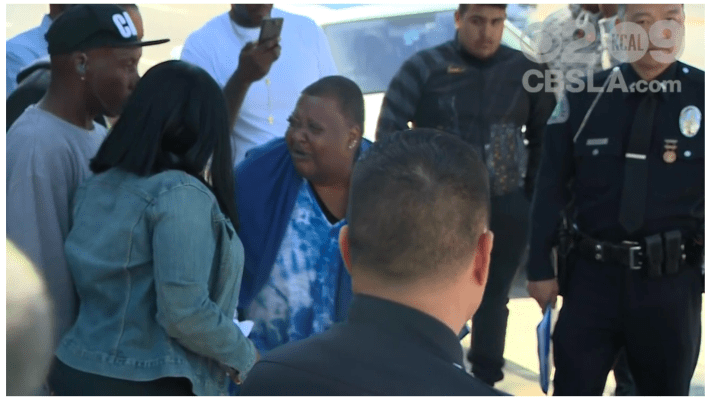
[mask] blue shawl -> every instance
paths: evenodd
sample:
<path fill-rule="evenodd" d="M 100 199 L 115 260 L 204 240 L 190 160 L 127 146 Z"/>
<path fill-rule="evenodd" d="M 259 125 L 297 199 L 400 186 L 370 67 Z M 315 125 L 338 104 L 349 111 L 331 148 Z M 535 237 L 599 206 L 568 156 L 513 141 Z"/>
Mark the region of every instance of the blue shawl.
<path fill-rule="evenodd" d="M 245 261 L 239 301 L 239 316 L 243 315 L 245 310 L 267 282 L 269 278 L 296 201 L 303 179 L 297 172 L 294 166 L 284 138 L 278 138 L 251 150 L 245 159 L 236 167 L 235 176 L 237 184 L 236 199 L 240 228 L 239 235 L 244 247 Z M 351 280 L 341 257 L 338 257 L 338 286 L 335 308 L 335 322 L 344 321 L 352 298 Z M 367 139 L 361 139 L 360 155 L 372 144 Z"/>

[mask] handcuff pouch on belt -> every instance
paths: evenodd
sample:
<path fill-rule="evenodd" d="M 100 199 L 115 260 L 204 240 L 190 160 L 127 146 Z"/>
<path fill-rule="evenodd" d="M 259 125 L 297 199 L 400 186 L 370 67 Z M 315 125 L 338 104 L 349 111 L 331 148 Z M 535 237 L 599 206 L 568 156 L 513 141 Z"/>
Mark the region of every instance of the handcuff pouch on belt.
<path fill-rule="evenodd" d="M 666 274 L 674 274 L 679 272 L 680 262 L 683 262 L 682 256 L 685 250 L 684 245 L 682 242 L 682 236 L 679 230 L 664 233 L 665 243 L 665 270 Z"/>
<path fill-rule="evenodd" d="M 663 252 L 662 237 L 658 234 L 649 236 L 644 239 L 645 243 L 645 252 L 648 276 L 652 278 L 660 277 L 662 275 L 663 257 Z"/>

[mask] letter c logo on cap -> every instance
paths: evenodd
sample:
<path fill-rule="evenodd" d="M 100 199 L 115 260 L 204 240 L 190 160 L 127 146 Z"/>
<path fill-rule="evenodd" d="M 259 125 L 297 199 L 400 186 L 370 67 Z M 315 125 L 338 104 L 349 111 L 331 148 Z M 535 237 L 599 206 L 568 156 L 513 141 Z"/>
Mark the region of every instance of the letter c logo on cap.
<path fill-rule="evenodd" d="M 111 17 L 114 23 L 118 29 L 121 35 L 125 38 L 129 38 L 132 36 L 137 36 L 137 30 L 134 25 L 132 20 L 127 12 L 123 12 L 122 14 L 115 14 Z"/>

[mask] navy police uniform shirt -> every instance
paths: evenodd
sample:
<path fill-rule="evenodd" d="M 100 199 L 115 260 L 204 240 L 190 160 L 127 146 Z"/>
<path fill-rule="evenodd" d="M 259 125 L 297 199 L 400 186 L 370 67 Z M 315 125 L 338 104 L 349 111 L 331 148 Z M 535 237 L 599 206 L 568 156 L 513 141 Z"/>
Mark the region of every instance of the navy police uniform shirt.
<path fill-rule="evenodd" d="M 696 216 L 700 212 L 703 223 L 705 129 L 704 124 L 705 95 L 704 72 L 677 61 L 655 80 L 666 83 L 666 91 L 657 93 L 659 99 L 654 117 L 651 146 L 647 155 L 648 175 L 646 206 L 643 227 L 630 238 L 618 221 L 624 178 L 625 155 L 636 110 L 645 93 L 639 93 L 638 88 L 646 87 L 630 64 L 622 64 L 617 75 L 612 77 L 589 116 L 585 126 L 573 140 L 598 92 L 589 92 L 589 85 L 580 93 L 567 93 L 549 122 L 544 139 L 542 160 L 537 179 L 531 214 L 530 251 L 527 270 L 530 282 L 555 278 L 549 254 L 556 239 L 561 210 L 574 198 L 575 221 L 580 231 L 599 240 L 619 243 L 624 240 L 637 240 L 650 235 L 678 229 L 684 234 L 693 234 L 698 230 L 700 221 Z M 592 86 L 600 90 L 612 70 L 594 74 Z"/>

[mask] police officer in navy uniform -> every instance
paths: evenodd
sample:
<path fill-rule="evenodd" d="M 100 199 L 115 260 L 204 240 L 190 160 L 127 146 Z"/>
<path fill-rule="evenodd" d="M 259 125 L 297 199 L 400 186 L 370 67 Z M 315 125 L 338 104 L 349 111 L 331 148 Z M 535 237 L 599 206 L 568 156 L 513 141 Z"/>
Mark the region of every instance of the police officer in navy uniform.
<path fill-rule="evenodd" d="M 638 395 L 687 395 L 699 354 L 703 281 L 704 177 L 704 72 L 674 60 L 683 33 L 684 15 L 683 5 L 633 4 L 619 6 L 619 22 L 633 22 L 651 35 L 659 32 L 672 39 L 675 47 L 661 50 L 654 43 L 642 58 L 590 77 L 583 91 L 566 94 L 567 111 L 550 120 L 544 140 L 543 157 L 537 178 L 531 213 L 530 253 L 527 266 L 529 292 L 542 308 L 555 303 L 560 286 L 564 300 L 554 332 L 554 395 L 602 395 L 607 376 L 621 347 L 626 346 L 630 368 L 636 380 Z M 655 22 L 669 23 L 669 29 L 649 29 Z M 600 93 L 589 90 L 591 81 L 595 88 L 604 88 Z M 558 259 L 559 269 L 555 271 L 553 259 Z"/>

